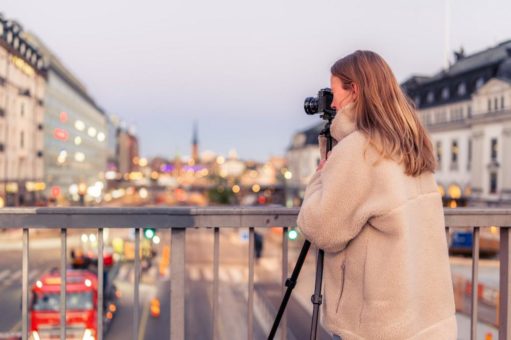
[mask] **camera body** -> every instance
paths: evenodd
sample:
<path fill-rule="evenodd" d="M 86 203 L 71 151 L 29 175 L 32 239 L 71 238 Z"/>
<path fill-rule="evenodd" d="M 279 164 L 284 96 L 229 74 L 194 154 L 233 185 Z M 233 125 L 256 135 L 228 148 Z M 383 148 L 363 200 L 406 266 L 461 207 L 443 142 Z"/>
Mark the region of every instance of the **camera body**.
<path fill-rule="evenodd" d="M 326 88 L 319 90 L 317 97 L 309 97 L 305 99 L 304 105 L 304 109 L 307 114 L 311 115 L 319 113 L 322 113 L 327 116 L 334 117 L 336 113 L 336 110 L 332 109 L 331 106 L 333 98 L 333 94 L 330 88 Z"/>

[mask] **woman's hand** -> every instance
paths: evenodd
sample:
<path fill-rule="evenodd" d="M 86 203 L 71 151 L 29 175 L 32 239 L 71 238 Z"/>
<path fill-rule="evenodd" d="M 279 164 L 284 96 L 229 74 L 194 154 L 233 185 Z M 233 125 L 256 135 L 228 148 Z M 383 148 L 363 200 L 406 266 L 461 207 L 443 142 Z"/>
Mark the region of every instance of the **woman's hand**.
<path fill-rule="evenodd" d="M 327 161 L 325 160 L 321 160 L 316 170 L 316 172 L 320 170 L 321 170 L 324 165 L 324 163 Z"/>
<path fill-rule="evenodd" d="M 320 160 L 320 162 L 316 170 L 317 171 L 321 170 L 323 167 L 326 161 L 330 155 L 331 154 L 331 150 L 330 153 L 329 151 L 326 157 L 326 159 L 324 159 Z"/>

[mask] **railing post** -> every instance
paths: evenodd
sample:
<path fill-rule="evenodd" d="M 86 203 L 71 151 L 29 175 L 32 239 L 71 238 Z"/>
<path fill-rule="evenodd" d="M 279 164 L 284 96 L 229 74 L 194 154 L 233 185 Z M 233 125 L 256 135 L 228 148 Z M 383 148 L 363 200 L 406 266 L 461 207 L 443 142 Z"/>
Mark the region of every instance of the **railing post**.
<path fill-rule="evenodd" d="M 500 227 L 500 248 L 499 252 L 500 268 L 499 307 L 499 339 L 509 339 L 511 336 L 511 298 L 510 294 L 511 290 L 511 277 L 510 273 L 511 269 L 511 254 L 510 250 L 511 240 L 510 226 Z"/>
<path fill-rule="evenodd" d="M 22 265 L 22 340 L 28 340 L 29 336 L 29 328 L 28 321 L 29 323 L 28 312 L 29 293 L 28 280 L 28 274 L 29 252 L 29 228 L 23 228 L 23 242 Z"/>
<path fill-rule="evenodd" d="M 104 257 L 103 253 L 104 245 L 103 232 L 103 228 L 98 228 L 98 253 L 97 257 L 98 263 L 98 293 L 97 306 L 98 310 L 97 317 L 97 340 L 103 340 L 103 335 L 104 305 L 104 290 L 103 292 L 104 284 Z"/>
<path fill-rule="evenodd" d="M 248 306 L 247 335 L 247 340 L 253 340 L 254 323 L 253 322 L 254 317 L 253 313 L 254 313 L 253 309 L 254 301 L 254 250 L 255 242 L 254 227 L 249 227 L 249 265 L 248 288 Z"/>
<path fill-rule="evenodd" d="M 139 316 L 140 304 L 139 297 L 140 275 L 140 228 L 135 228 L 134 267 L 134 298 L 133 321 L 133 339 L 136 340 L 139 338 L 139 322 L 140 318 Z"/>
<path fill-rule="evenodd" d="M 171 228 L 171 235 L 171 291 L 170 322 L 171 326 L 170 333 L 170 338 L 173 340 L 185 340 L 185 241 L 186 229 L 182 228 Z"/>
<path fill-rule="evenodd" d="M 67 274 L 66 270 L 67 264 L 66 258 L 67 250 L 67 241 L 66 239 L 67 229 L 63 228 L 61 230 L 61 248 L 60 271 L 61 280 L 60 289 L 60 336 L 60 340 L 66 340 L 66 309 L 67 305 L 66 290 Z"/>
<path fill-rule="evenodd" d="M 478 280 L 479 258 L 479 241 L 480 227 L 474 227 L 473 231 L 472 260 L 472 277 L 471 312 L 471 340 L 476 340 L 477 338 L 478 309 Z"/>
<path fill-rule="evenodd" d="M 212 333 L 213 331 L 212 338 L 213 340 L 219 338 L 218 333 L 217 335 L 218 329 L 218 316 L 219 294 L 219 231 L 220 231 L 218 227 L 214 227 L 214 243 L 213 266 L 214 273 L 213 290 L 213 301 L 212 312 L 213 328 Z"/>
<path fill-rule="evenodd" d="M 286 291 L 286 287 L 285 283 L 287 279 L 288 275 L 288 227 L 283 227 L 282 252 L 282 281 L 281 292 L 284 297 Z M 280 331 L 281 339 L 286 340 L 287 338 L 287 314 L 285 309 L 281 321 Z"/>

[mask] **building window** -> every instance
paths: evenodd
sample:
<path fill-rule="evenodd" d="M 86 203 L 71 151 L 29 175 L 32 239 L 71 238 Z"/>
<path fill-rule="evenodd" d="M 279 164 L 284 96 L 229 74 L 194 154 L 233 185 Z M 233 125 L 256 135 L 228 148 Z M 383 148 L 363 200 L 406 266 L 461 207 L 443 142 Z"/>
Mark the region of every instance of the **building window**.
<path fill-rule="evenodd" d="M 20 148 L 24 148 L 24 133 L 25 132 L 21 131 L 20 136 Z"/>
<path fill-rule="evenodd" d="M 441 141 L 437 141 L 436 144 L 437 163 L 437 169 L 441 170 L 442 166 L 442 145 Z"/>
<path fill-rule="evenodd" d="M 427 102 L 429 103 L 433 103 L 434 99 L 434 93 L 433 91 L 429 91 L 427 95 Z"/>
<path fill-rule="evenodd" d="M 465 95 L 466 93 L 466 84 L 463 82 L 458 85 L 458 95 L 461 96 Z"/>
<path fill-rule="evenodd" d="M 20 108 L 20 112 L 22 118 L 24 115 L 25 110 L 25 106 L 24 103 L 21 103 Z"/>
<path fill-rule="evenodd" d="M 420 106 L 420 96 L 418 95 L 416 95 L 414 101 L 415 106 L 418 107 Z"/>
<path fill-rule="evenodd" d="M 4 150 L 4 144 L 2 143 L 0 143 L 0 152 L 3 152 Z"/>
<path fill-rule="evenodd" d="M 497 138 L 492 138 L 491 141 L 491 160 L 493 161 L 497 161 L 497 156 L 498 156 L 497 152 L 498 144 Z"/>
<path fill-rule="evenodd" d="M 458 121 L 463 120 L 463 107 L 460 107 L 452 109 L 451 114 L 451 120 L 454 121 Z"/>
<path fill-rule="evenodd" d="M 43 155 L 43 151 L 39 150 L 38 152 L 37 150 L 37 157 L 41 158 Z"/>
<path fill-rule="evenodd" d="M 39 131 L 40 130 L 43 130 L 43 124 L 41 123 L 39 123 L 37 127 Z"/>
<path fill-rule="evenodd" d="M 451 144 L 451 170 L 458 170 L 458 155 L 459 151 L 458 144 L 457 140 L 453 140 Z"/>
<path fill-rule="evenodd" d="M 2 108 L 0 108 L 0 117 L 4 117 L 5 115 L 5 110 Z"/>
<path fill-rule="evenodd" d="M 498 98 L 494 98 L 494 110 L 497 111 L 498 109 Z"/>
<path fill-rule="evenodd" d="M 435 122 L 438 123 L 443 123 L 447 121 L 447 111 L 443 110 L 444 111 L 439 111 L 435 112 Z"/>
<path fill-rule="evenodd" d="M 487 105 L 488 103 L 487 111 L 490 112 L 491 112 L 491 99 L 488 99 Z"/>
<path fill-rule="evenodd" d="M 471 167 L 472 155 L 472 140 L 473 139 L 469 138 L 468 143 L 468 148 L 467 165 L 467 171 L 470 171 Z"/>
<path fill-rule="evenodd" d="M 483 77 L 479 77 L 476 82 L 476 89 L 479 89 L 484 83 L 484 79 Z"/>
<path fill-rule="evenodd" d="M 449 89 L 450 88 L 446 87 L 442 89 L 442 99 L 446 100 L 449 99 L 450 93 Z"/>
<path fill-rule="evenodd" d="M 490 172 L 490 179 L 489 188 L 490 194 L 496 194 L 497 192 L 497 174 L 496 172 L 492 172 L 491 174 Z"/>
<path fill-rule="evenodd" d="M 501 103 L 500 108 L 503 109 L 504 109 L 504 105 L 505 107 L 504 102 L 504 96 L 501 96 L 500 101 L 500 105 Z"/>
<path fill-rule="evenodd" d="M 471 105 L 468 105 L 467 110 L 467 116 L 470 118 L 472 115 L 472 110 Z"/>

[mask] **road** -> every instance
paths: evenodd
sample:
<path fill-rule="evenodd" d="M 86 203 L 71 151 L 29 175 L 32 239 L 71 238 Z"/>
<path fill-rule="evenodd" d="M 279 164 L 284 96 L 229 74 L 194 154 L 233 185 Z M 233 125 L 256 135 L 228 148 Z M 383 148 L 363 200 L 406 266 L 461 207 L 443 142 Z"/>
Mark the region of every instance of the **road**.
<path fill-rule="evenodd" d="M 217 339 L 247 339 L 248 255 L 248 242 L 241 237 L 239 230 L 222 230 L 220 234 L 219 307 L 219 323 Z M 186 339 L 212 339 L 213 245 L 213 232 L 210 228 L 187 231 L 186 256 L 186 288 L 185 293 L 186 309 Z M 160 273 L 159 266 L 163 247 L 170 245 L 170 234 L 167 230 L 158 232 L 162 242 L 157 247 L 157 256 L 151 269 L 143 273 L 140 286 L 140 312 L 138 339 L 152 339 L 169 338 L 170 326 L 170 279 L 168 271 Z M 255 264 L 254 339 L 266 339 L 281 300 L 282 290 L 279 281 L 281 276 L 280 237 L 270 235 L 266 237 L 263 257 Z M 10 237 L 0 234 L 0 333 L 21 332 L 21 252 L 20 233 Z M 313 289 L 315 270 L 315 251 L 310 251 L 287 309 L 288 319 L 288 339 L 302 339 L 308 337 L 312 307 L 310 300 Z M 133 263 L 128 262 L 121 265 L 115 282 L 121 293 L 120 306 L 105 339 L 133 339 L 133 286 L 134 270 Z M 39 276 L 53 268 L 59 268 L 59 250 L 60 241 L 56 233 L 31 233 L 29 267 L 29 280 L 32 284 Z M 481 336 L 491 333 L 496 340 L 497 331 L 491 324 L 495 317 L 495 306 L 479 302 L 479 310 L 481 321 L 478 326 Z M 498 280 L 498 266 L 494 260 L 481 260 L 480 279 L 485 286 L 493 288 Z M 454 277 L 470 280 L 471 260 L 455 257 L 450 260 Z M 290 242 L 290 248 L 288 272 L 292 271 L 302 241 Z M 467 319 L 461 310 L 458 316 L 460 339 L 468 339 Z M 151 316 L 149 309 L 151 298 L 159 298 L 161 314 L 157 317 Z M 70 230 L 68 240 L 69 248 L 79 243 L 82 230 Z M 466 310 L 470 308 L 469 295 L 460 294 L 459 304 Z M 110 237 L 129 234 L 127 230 L 110 230 Z M 320 327 L 320 339 L 331 339 L 326 331 Z M 458 289 L 457 293 L 465 293 L 466 287 L 464 282 Z"/>
<path fill-rule="evenodd" d="M 247 339 L 248 299 L 248 243 L 242 240 L 238 231 L 221 231 L 220 243 L 219 300 L 219 316 L 218 339 Z M 186 339 L 208 339 L 212 337 L 212 326 L 213 236 L 212 230 L 191 230 L 187 233 L 186 256 Z M 170 326 L 170 278 L 168 272 L 159 274 L 158 263 L 161 259 L 161 249 L 170 243 L 170 236 L 168 230 L 159 232 L 161 240 L 153 267 L 143 274 L 140 286 L 139 339 L 150 339 L 169 338 Z M 19 236 L 0 238 L 0 266 L 0 333 L 21 332 L 21 245 Z M 280 300 L 280 255 L 279 248 L 268 242 L 265 251 L 265 257 L 256 263 L 255 280 L 254 339 L 266 339 L 272 321 Z M 133 263 L 126 262 L 120 265 L 119 273 L 115 281 L 121 295 L 119 308 L 105 339 L 127 339 L 133 337 L 133 288 L 134 268 Z M 31 284 L 44 273 L 54 268 L 59 268 L 60 242 L 57 234 L 35 235 L 31 233 L 29 263 L 29 280 Z M 310 322 L 310 313 L 293 298 L 288 308 L 289 317 L 288 328 L 289 339 L 300 339 L 307 330 Z M 150 299 L 157 297 L 161 302 L 161 315 L 156 318 L 151 316 L 149 312 Z M 69 230 L 68 248 L 79 243 L 82 230 Z M 110 237 L 116 235 L 119 231 L 110 230 Z"/>

